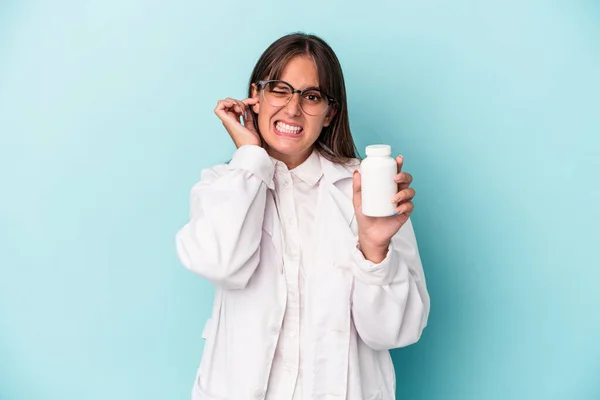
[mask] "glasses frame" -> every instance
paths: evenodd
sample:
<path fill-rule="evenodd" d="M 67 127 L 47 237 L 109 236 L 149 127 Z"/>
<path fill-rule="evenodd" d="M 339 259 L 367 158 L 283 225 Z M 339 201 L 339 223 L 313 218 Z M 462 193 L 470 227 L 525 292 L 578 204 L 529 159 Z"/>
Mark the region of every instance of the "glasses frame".
<path fill-rule="evenodd" d="M 295 89 L 292 85 L 285 81 L 281 80 L 261 80 L 256 83 L 263 93 L 263 99 L 264 97 L 264 90 L 267 84 L 277 82 L 284 84 L 291 89 L 291 94 L 288 99 L 285 105 L 281 106 L 282 107 L 287 106 L 293 97 L 295 93 L 299 93 L 301 99 L 305 92 L 310 91 L 318 91 L 322 94 L 327 98 L 328 102 L 327 106 L 322 113 L 314 115 L 306 112 L 302 106 L 302 100 L 300 100 L 300 106 L 304 112 L 308 115 L 315 116 L 323 115 L 331 106 L 337 104 L 337 102 L 334 97 L 333 97 L 316 87 L 310 87 L 302 90 L 298 89 Z"/>

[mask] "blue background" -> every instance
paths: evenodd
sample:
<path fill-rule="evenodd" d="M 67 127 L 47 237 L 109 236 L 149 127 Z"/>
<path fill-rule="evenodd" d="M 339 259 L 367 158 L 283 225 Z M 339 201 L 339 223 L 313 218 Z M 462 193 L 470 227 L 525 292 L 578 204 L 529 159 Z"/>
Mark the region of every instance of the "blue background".
<path fill-rule="evenodd" d="M 342 62 L 346 78 L 352 129 L 360 148 L 379 141 L 392 144 L 395 152 L 404 155 L 417 192 L 414 222 L 433 304 L 429 324 L 419 344 L 395 351 L 399 399 L 600 399 L 599 223 L 600 77 L 600 5 L 597 1 L 475 0 L 247 2 L 110 0 L 80 1 L 2 0 L 0 8 L 0 400 L 33 399 L 187 399 L 202 350 L 201 330 L 210 310 L 213 291 L 208 283 L 184 269 L 175 256 L 174 234 L 187 220 L 189 190 L 204 167 L 230 159 L 234 147 L 213 111 L 218 98 L 244 96 L 249 75 L 261 52 L 280 35 L 299 30 L 315 33 L 329 41 Z"/>

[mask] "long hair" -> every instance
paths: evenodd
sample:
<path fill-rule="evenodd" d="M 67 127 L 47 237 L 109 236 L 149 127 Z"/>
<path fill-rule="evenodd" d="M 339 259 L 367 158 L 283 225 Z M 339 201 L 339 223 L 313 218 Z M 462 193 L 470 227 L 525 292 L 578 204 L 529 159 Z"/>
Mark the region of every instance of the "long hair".
<path fill-rule="evenodd" d="M 299 33 L 294 33 L 282 37 L 271 44 L 263 53 L 257 62 L 251 75 L 249 83 L 248 97 L 252 96 L 252 85 L 263 79 L 279 79 L 284 68 L 291 59 L 297 56 L 307 56 L 314 60 L 318 73 L 319 87 L 328 94 L 335 98 L 336 102 L 331 106 L 336 107 L 336 112 L 329 126 L 323 128 L 315 144 L 315 148 L 327 159 L 338 164 L 345 164 L 359 156 L 350 129 L 348 114 L 345 84 L 342 69 L 338 59 L 331 47 L 322 39 L 314 35 Z M 250 108 L 254 118 L 254 128 L 259 132 L 257 114 Z"/>

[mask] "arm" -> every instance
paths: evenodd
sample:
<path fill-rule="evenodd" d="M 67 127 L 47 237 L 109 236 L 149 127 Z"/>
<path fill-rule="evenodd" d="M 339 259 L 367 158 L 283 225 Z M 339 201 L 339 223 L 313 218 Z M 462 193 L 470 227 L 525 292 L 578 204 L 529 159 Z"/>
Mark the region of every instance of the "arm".
<path fill-rule="evenodd" d="M 407 346 L 418 341 L 427 323 L 430 306 L 430 301 L 412 223 L 409 219 L 392 238 L 385 258 L 379 263 L 374 263 L 366 259 L 361 250 L 357 246 L 352 251 L 354 282 L 354 288 L 352 300 L 352 315 L 358 334 L 367 345 L 376 350 L 385 350 Z"/>
<path fill-rule="evenodd" d="M 264 148 L 252 145 L 239 147 L 228 166 L 204 170 L 200 181 L 191 189 L 190 208 L 190 221 L 176 234 L 176 244 L 178 257 L 186 268 L 209 280 L 214 284 L 229 289 L 241 289 L 245 288 L 259 262 L 259 251 L 268 187 L 273 188 L 273 165 Z"/>

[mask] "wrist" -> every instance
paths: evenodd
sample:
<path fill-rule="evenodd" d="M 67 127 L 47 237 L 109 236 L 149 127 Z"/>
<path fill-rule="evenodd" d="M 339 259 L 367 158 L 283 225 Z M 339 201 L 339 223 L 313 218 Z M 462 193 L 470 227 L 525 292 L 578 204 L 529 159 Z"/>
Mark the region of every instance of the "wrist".
<path fill-rule="evenodd" d="M 366 259 L 374 263 L 380 263 L 386 258 L 390 244 L 389 240 L 387 243 L 377 243 L 379 244 L 372 243 L 367 240 L 363 240 L 359 238 L 359 248 L 363 254 Z"/>
<path fill-rule="evenodd" d="M 254 146 L 261 147 L 260 141 L 254 140 L 243 139 L 241 140 L 235 140 L 234 138 L 234 142 L 236 146 L 236 148 L 239 148 L 243 146 Z"/>

